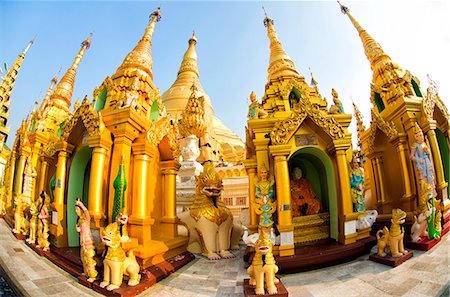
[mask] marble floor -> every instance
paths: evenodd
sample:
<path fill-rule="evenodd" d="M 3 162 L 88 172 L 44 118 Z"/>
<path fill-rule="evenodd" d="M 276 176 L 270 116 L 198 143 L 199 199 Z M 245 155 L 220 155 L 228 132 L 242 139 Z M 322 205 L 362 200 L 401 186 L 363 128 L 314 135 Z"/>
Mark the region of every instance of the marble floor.
<path fill-rule="evenodd" d="M 450 279 L 449 260 L 449 234 L 442 238 L 441 242 L 430 251 L 426 252 L 414 251 L 414 257 L 398 267 L 394 268 L 377 263 L 368 260 L 368 255 L 362 256 L 350 262 L 330 267 L 302 273 L 279 275 L 288 291 L 290 296 L 343 296 L 347 297 L 360 296 L 413 296 L 417 297 L 432 296 L 449 296 L 449 283 Z M 94 292 L 78 284 L 76 280 L 44 258 L 40 257 L 31 250 L 21 241 L 16 240 L 4 221 L 0 219 L 0 264 L 17 285 L 23 292 L 24 296 L 100 296 Z M 203 257 L 199 257 L 175 273 L 143 292 L 140 296 L 150 296 L 167 297 L 178 296 L 182 297 L 197 296 L 236 297 L 244 296 L 242 284 L 244 278 L 248 278 L 242 259 L 244 247 L 235 253 L 237 257 L 229 260 L 209 261 Z"/>

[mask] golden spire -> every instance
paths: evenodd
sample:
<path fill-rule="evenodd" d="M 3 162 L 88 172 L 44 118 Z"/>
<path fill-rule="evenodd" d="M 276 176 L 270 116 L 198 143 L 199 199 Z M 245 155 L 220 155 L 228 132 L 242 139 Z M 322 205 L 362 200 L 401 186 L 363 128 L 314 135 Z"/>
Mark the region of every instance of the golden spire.
<path fill-rule="evenodd" d="M 194 80 L 194 82 L 191 87 L 191 95 L 187 103 L 181 119 L 179 125 L 180 133 L 182 137 L 186 137 L 190 135 L 195 135 L 199 138 L 205 134 L 206 130 L 206 126 L 204 116 L 205 115 L 204 104 L 205 102 L 204 97 L 197 98 L 197 92 L 198 90 Z"/>
<path fill-rule="evenodd" d="M 126 57 L 122 63 L 122 65 L 117 69 L 116 73 L 113 77 L 118 74 L 127 69 L 139 69 L 145 72 L 153 79 L 152 68 L 153 61 L 151 52 L 152 38 L 155 28 L 156 22 L 158 22 L 161 18 L 160 8 L 157 8 L 150 16 L 150 20 L 149 24 L 146 29 L 144 35 L 135 47 Z"/>
<path fill-rule="evenodd" d="M 47 90 L 45 96 L 41 105 L 38 111 L 39 116 L 40 115 L 43 115 L 43 113 L 49 102 L 50 97 L 52 93 L 54 87 L 58 80 L 58 75 L 56 75 L 52 78 L 50 87 Z"/>
<path fill-rule="evenodd" d="M 346 14 L 358 32 L 364 47 L 365 54 L 370 63 L 372 71 L 375 67 L 375 65 L 382 61 L 389 61 L 392 59 L 386 54 L 385 54 L 382 48 L 361 26 L 350 13 L 349 9 L 338 1 L 341 9 L 342 13 Z"/>
<path fill-rule="evenodd" d="M 13 65 L 9 70 L 5 77 L 3 78 L 1 83 L 0 86 L 0 104 L 2 105 L 9 101 L 12 91 L 15 82 L 20 68 L 22 64 L 26 54 L 29 49 L 34 42 L 34 37 L 29 43 L 25 49 L 23 51 L 18 57 Z"/>
<path fill-rule="evenodd" d="M 354 113 L 356 121 L 356 125 L 358 140 L 358 145 L 362 144 L 361 143 L 361 139 L 360 134 L 366 130 L 366 128 L 363 122 L 362 118 L 363 118 L 361 113 L 354 102 L 352 100 L 352 102 L 354 109 Z"/>
<path fill-rule="evenodd" d="M 197 40 L 195 36 L 195 30 L 188 42 L 189 46 L 185 54 L 184 55 L 178 74 L 179 75 L 184 72 L 189 72 L 187 71 L 193 72 L 198 79 L 199 75 L 198 68 L 197 54 L 195 48 L 196 43 L 197 45 Z"/>
<path fill-rule="evenodd" d="M 82 42 L 80 50 L 74 60 L 71 66 L 63 77 L 57 85 L 53 93 L 50 98 L 50 101 L 54 102 L 61 101 L 60 106 L 68 111 L 71 104 L 71 99 L 73 91 L 76 73 L 77 69 L 82 58 L 85 52 L 90 46 L 91 42 L 91 38 L 89 37 L 84 41 Z"/>
<path fill-rule="evenodd" d="M 299 76 L 299 73 L 295 67 L 294 63 L 284 50 L 280 41 L 279 41 L 277 33 L 273 25 L 274 21 L 269 17 L 265 13 L 264 24 L 267 28 L 267 34 L 269 38 L 270 42 L 270 59 L 268 69 L 268 79 L 274 78 L 282 75 Z"/>

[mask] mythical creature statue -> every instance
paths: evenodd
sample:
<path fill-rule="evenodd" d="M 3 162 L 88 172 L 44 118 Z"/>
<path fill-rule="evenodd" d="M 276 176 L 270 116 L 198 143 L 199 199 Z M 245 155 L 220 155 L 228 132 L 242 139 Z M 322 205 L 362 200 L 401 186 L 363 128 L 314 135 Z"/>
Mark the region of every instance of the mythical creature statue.
<path fill-rule="evenodd" d="M 188 251 L 195 253 L 202 253 L 210 260 L 217 260 L 221 258 L 234 258 L 235 256 L 229 251 L 231 243 L 233 243 L 232 248 L 236 248 L 240 233 L 240 229 L 236 225 L 233 229 L 233 217 L 231 212 L 220 198 L 223 188 L 221 176 L 215 170 L 211 161 L 204 164 L 204 171 L 200 175 L 195 177 L 196 183 L 196 192 L 193 203 L 189 210 L 180 214 L 179 217 L 182 222 L 187 225 L 190 236 Z"/>
<path fill-rule="evenodd" d="M 399 257 L 405 254 L 407 254 L 407 250 L 404 249 L 403 238 L 404 240 L 404 231 L 402 225 L 405 221 L 406 217 L 406 213 L 400 209 L 393 209 L 390 230 L 385 226 L 383 230 L 379 230 L 376 234 L 377 239 L 378 243 L 378 256 L 384 257 L 388 254 L 385 252 L 389 249 L 386 248 L 389 247 L 393 257 Z"/>
<path fill-rule="evenodd" d="M 265 165 L 259 167 L 257 176 L 254 183 L 256 190 L 255 199 L 251 201 L 255 211 L 260 217 L 259 227 L 264 229 L 268 229 L 272 228 L 274 221 L 273 217 L 273 213 L 276 212 L 276 204 L 274 188 L 274 179 L 272 175 L 270 175 Z"/>
<path fill-rule="evenodd" d="M 80 257 L 82 261 L 83 267 L 83 271 L 87 278 L 87 282 L 93 282 L 96 278 L 98 273 L 96 269 L 96 262 L 94 258 L 96 251 L 95 253 L 94 243 L 90 228 L 90 217 L 88 209 L 84 205 L 78 198 L 76 201 L 76 206 L 75 210 L 78 217 L 77 220 L 76 229 L 80 234 Z"/>
<path fill-rule="evenodd" d="M 127 256 L 121 245 L 120 225 L 115 221 L 107 226 L 102 233 L 102 241 L 106 246 L 106 254 L 103 263 L 104 267 L 103 280 L 100 284 L 100 287 L 105 288 L 110 291 L 120 287 L 123 279 L 123 275 L 129 276 L 128 286 L 134 286 L 139 284 L 141 276 L 139 273 L 140 268 L 132 251 L 129 251 Z"/>
<path fill-rule="evenodd" d="M 415 221 L 411 228 L 411 240 L 414 242 L 418 242 L 421 237 L 427 237 L 431 240 L 435 239 L 439 239 L 441 234 L 441 212 L 439 211 L 440 207 L 438 205 L 440 205 L 439 200 L 436 200 L 430 191 L 428 194 L 428 199 L 426 202 L 426 210 L 422 212 L 417 216 L 415 216 Z M 439 203 L 435 206 L 435 201 Z"/>
<path fill-rule="evenodd" d="M 266 288 L 269 294 L 277 294 L 277 289 L 275 285 L 279 281 L 275 276 L 278 270 L 274 257 L 272 253 L 272 240 L 267 237 L 265 232 L 260 230 L 260 235 L 258 240 L 255 246 L 255 254 L 251 266 L 247 270 L 250 277 L 250 285 L 255 285 L 255 293 L 258 295 L 264 295 L 265 291 L 264 288 Z"/>
<path fill-rule="evenodd" d="M 37 247 L 42 249 L 44 252 L 49 251 L 50 243 L 48 240 L 49 234 L 49 221 L 50 217 L 49 212 L 50 202 L 50 198 L 43 190 L 39 199 L 41 199 L 40 204 L 40 208 L 38 214 L 38 232 L 37 230 L 38 238 L 38 243 Z"/>
<path fill-rule="evenodd" d="M 13 232 L 17 234 L 22 234 L 26 235 L 27 233 L 26 221 L 24 213 L 24 211 L 27 207 L 26 203 L 23 202 L 23 198 L 21 194 L 16 194 L 14 198 L 15 209 L 14 216 L 14 225 Z"/>
<path fill-rule="evenodd" d="M 30 211 L 31 217 L 29 221 L 29 236 L 26 240 L 27 242 L 31 244 L 35 244 L 36 242 L 36 237 L 38 225 L 38 216 L 40 207 L 40 203 L 43 202 L 39 199 L 37 199 L 37 200 L 31 203 L 29 211 Z"/>
<path fill-rule="evenodd" d="M 333 88 L 332 91 L 333 102 L 334 104 L 330 106 L 329 113 L 332 114 L 337 114 L 344 113 L 344 110 L 343 105 L 339 98 L 337 91 Z"/>

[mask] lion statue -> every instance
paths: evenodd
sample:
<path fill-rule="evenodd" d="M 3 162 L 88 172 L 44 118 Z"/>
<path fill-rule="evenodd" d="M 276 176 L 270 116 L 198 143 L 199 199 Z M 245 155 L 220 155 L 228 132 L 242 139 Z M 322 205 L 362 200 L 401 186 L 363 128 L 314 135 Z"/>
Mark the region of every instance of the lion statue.
<path fill-rule="evenodd" d="M 14 224 L 13 233 L 26 235 L 28 232 L 27 221 L 25 217 L 25 211 L 28 206 L 27 205 L 23 200 L 22 196 L 17 194 L 16 194 L 14 198 L 15 209 L 14 214 Z"/>
<path fill-rule="evenodd" d="M 196 191 L 194 201 L 189 210 L 178 215 L 180 219 L 187 227 L 190 239 L 187 250 L 193 253 L 202 253 L 210 260 L 217 260 L 223 258 L 234 258 L 235 256 L 229 251 L 232 240 L 233 242 L 232 249 L 237 248 L 241 230 L 237 226 L 233 227 L 233 217 L 231 212 L 220 198 L 223 188 L 221 176 L 216 172 L 212 163 L 208 161 L 204 165 L 203 173 L 195 177 L 196 183 Z"/>
<path fill-rule="evenodd" d="M 390 230 L 385 226 L 383 230 L 379 230 L 376 234 L 377 239 L 378 243 L 378 255 L 384 258 L 387 254 L 388 248 L 389 246 L 391 253 L 392 257 L 399 257 L 408 253 L 404 248 L 403 240 L 404 238 L 404 231 L 401 226 L 405 221 L 406 217 L 406 213 L 400 209 L 393 209 Z"/>
<path fill-rule="evenodd" d="M 278 270 L 274 257 L 272 253 L 272 240 L 267 237 L 266 233 L 261 229 L 259 233 L 260 234 L 255 246 L 255 254 L 251 266 L 247 270 L 250 277 L 249 285 L 255 286 L 255 295 L 264 295 L 265 293 L 264 287 L 266 288 L 269 294 L 274 294 L 278 293 L 277 289 L 275 285 L 279 280 L 275 276 Z"/>
<path fill-rule="evenodd" d="M 140 268 L 132 251 L 129 252 L 127 257 L 121 245 L 120 225 L 115 221 L 107 226 L 102 233 L 102 242 L 106 244 L 105 255 L 103 262 L 104 267 L 103 280 L 100 284 L 100 287 L 105 288 L 110 291 L 120 287 L 123 279 L 123 275 L 129 276 L 128 286 L 134 286 L 139 284 L 141 276 L 139 273 Z"/>

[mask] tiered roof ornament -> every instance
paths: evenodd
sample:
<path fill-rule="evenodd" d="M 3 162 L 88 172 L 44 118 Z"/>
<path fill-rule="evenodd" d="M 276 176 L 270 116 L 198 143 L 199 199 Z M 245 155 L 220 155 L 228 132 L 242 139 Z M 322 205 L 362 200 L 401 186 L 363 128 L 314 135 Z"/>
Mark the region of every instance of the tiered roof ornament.
<path fill-rule="evenodd" d="M 184 111 L 179 125 L 180 133 L 182 137 L 186 137 L 191 135 L 195 135 L 199 138 L 203 137 L 206 131 L 206 125 L 204 117 L 205 113 L 204 108 L 204 96 L 198 98 L 197 93 L 198 90 L 194 81 L 192 85 L 191 90 L 192 92 L 190 98 L 189 98 Z"/>

